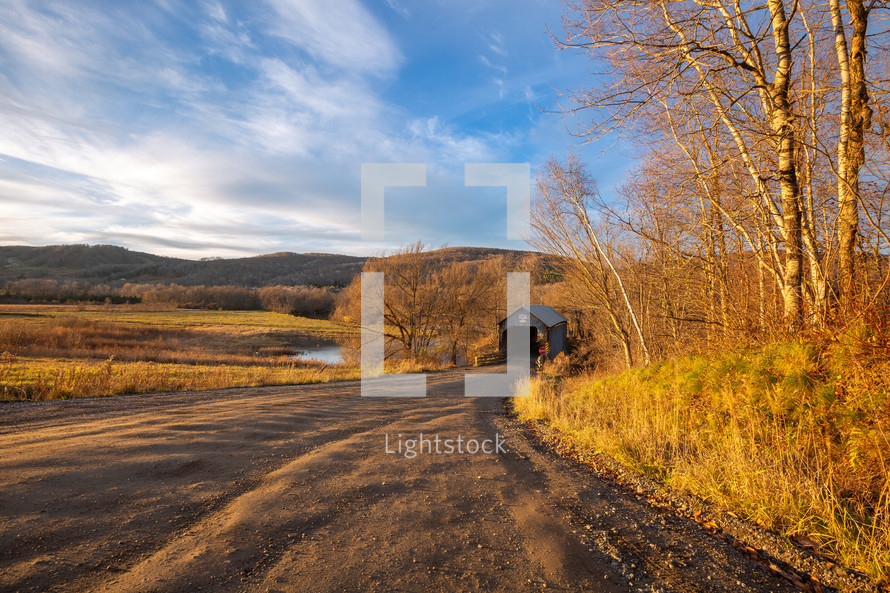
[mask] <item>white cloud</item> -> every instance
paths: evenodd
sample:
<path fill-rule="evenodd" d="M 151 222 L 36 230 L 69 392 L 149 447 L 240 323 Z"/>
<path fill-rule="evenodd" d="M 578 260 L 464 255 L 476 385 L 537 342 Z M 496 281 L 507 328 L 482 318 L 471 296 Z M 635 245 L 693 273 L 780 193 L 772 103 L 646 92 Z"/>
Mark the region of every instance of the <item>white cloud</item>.
<path fill-rule="evenodd" d="M 507 140 L 503 136 L 481 135 L 469 135 L 461 134 L 451 127 L 442 124 L 437 116 L 427 118 L 418 118 L 411 121 L 408 125 L 408 129 L 414 138 L 422 141 L 423 145 L 427 146 L 434 166 L 456 167 L 468 162 L 480 162 L 491 157 L 493 153 L 492 146 Z"/>
<path fill-rule="evenodd" d="M 217 1 L 215 1 L 206 3 L 206 9 L 208 14 L 214 19 L 218 21 L 225 22 L 228 20 L 226 12 L 223 6 Z"/>
<path fill-rule="evenodd" d="M 395 12 L 401 16 L 405 18 L 410 17 L 410 11 L 403 5 L 395 0 L 386 0 L 388 6 Z"/>
<path fill-rule="evenodd" d="M 485 55 L 480 55 L 480 60 L 485 66 L 498 71 L 506 75 L 507 73 L 507 68 L 502 65 L 496 65 L 491 62 Z"/>
<path fill-rule="evenodd" d="M 366 250 L 359 242 L 359 164 L 364 161 L 427 161 L 431 167 L 461 168 L 464 162 L 496 161 L 514 142 L 510 137 L 464 132 L 433 117 L 417 118 L 384 98 L 385 86 L 405 59 L 388 33 L 357 0 L 270 0 L 270 5 L 232 5 L 213 0 L 196 7 L 171 0 L 164 14 L 148 3 L 106 13 L 86 6 L 28 4 L 11 0 L 0 7 L 0 155 L 8 156 L 0 167 L 0 234 L 5 242 L 123 242 L 133 248 L 178 255 L 239 255 L 301 248 L 356 253 Z M 169 19 L 192 36 L 189 43 L 164 36 Z M 484 65 L 506 74 L 506 68 L 480 55 Z M 252 26 L 238 16 L 238 9 L 250 11 Z"/>
<path fill-rule="evenodd" d="M 274 27 L 274 32 L 323 62 L 339 68 L 378 74 L 388 74 L 394 71 L 402 61 L 402 55 L 385 30 L 357 0 L 269 0 L 280 18 Z"/>
<path fill-rule="evenodd" d="M 490 36 L 491 43 L 488 46 L 491 51 L 503 57 L 507 57 L 508 53 L 505 47 L 505 42 L 504 38 L 501 34 L 497 32 L 493 32 Z"/>
<path fill-rule="evenodd" d="M 508 76 L 508 69 L 504 64 L 492 62 L 494 61 L 484 54 L 480 54 L 479 57 L 481 63 L 488 68 L 496 71 L 500 74 L 490 80 L 496 85 L 499 100 L 503 99 L 505 95 L 505 82 L 504 78 Z M 488 44 L 488 49 L 495 54 L 494 60 L 503 60 L 509 55 L 504 47 L 505 40 L 499 32 L 495 32 L 481 38 Z"/>

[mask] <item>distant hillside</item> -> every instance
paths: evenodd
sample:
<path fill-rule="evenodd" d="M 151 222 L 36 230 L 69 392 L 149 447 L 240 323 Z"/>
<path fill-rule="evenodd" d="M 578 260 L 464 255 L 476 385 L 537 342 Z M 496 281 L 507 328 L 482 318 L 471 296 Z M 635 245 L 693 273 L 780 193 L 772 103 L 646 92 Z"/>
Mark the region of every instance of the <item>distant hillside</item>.
<path fill-rule="evenodd" d="M 199 261 L 158 256 L 109 245 L 62 245 L 41 247 L 0 246 L 0 281 L 28 278 L 43 278 L 61 280 L 71 280 L 118 285 L 125 282 L 150 283 L 160 282 L 187 285 L 225 285 L 252 286 L 309 284 L 322 286 L 348 283 L 360 270 L 366 258 L 341 255 L 281 253 L 247 258 L 203 260 Z"/>
<path fill-rule="evenodd" d="M 366 257 L 315 253 L 301 254 L 286 252 L 245 258 L 198 261 L 158 256 L 109 245 L 59 245 L 38 247 L 16 246 L 0 246 L 0 283 L 18 279 L 33 278 L 80 281 L 117 286 L 127 282 L 140 283 L 174 283 L 182 285 L 226 285 L 255 287 L 275 285 L 345 286 L 361 271 Z M 450 247 L 432 252 L 448 261 L 474 261 L 503 256 L 512 268 L 531 252 L 471 247 Z"/>

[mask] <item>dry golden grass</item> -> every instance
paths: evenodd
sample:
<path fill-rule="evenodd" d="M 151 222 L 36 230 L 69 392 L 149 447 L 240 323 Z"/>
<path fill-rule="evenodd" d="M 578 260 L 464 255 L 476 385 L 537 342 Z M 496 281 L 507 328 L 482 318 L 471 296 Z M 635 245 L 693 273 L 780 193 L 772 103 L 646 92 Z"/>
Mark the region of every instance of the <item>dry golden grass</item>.
<path fill-rule="evenodd" d="M 684 358 L 605 378 L 542 379 L 533 381 L 530 398 L 513 398 L 518 412 L 524 419 L 541 419 L 558 429 L 579 451 L 610 456 L 629 466 L 737 512 L 769 528 L 821 542 L 821 550 L 881 581 L 890 578 L 890 375 L 890 342 L 863 329 L 836 336 L 819 346 L 803 343 L 778 344 L 751 350 Z"/>
<path fill-rule="evenodd" d="M 328 337 L 342 331 L 336 324 L 261 311 L 221 311 L 157 310 L 128 306 L 7 306 L 0 306 L 0 397 L 7 399 L 47 399 L 138 392 L 299 383 L 354 379 L 358 377 L 358 367 L 293 360 L 289 338 L 306 333 Z"/>
<path fill-rule="evenodd" d="M 151 362 L 119 362 L 112 359 L 97 361 L 60 359 L 18 358 L 7 353 L 0 356 L 0 398 L 18 400 L 44 400 L 129 393 L 213 389 L 235 387 L 315 383 L 359 379 L 359 371 L 356 367 L 331 366 L 315 363 L 301 363 L 293 362 L 276 366 L 256 365 L 159 364 Z"/>
<path fill-rule="evenodd" d="M 386 361 L 385 366 L 385 372 L 393 374 L 409 374 L 440 371 L 452 367 L 451 365 L 440 361 L 430 360 L 421 361 L 402 360 L 398 361 Z"/>

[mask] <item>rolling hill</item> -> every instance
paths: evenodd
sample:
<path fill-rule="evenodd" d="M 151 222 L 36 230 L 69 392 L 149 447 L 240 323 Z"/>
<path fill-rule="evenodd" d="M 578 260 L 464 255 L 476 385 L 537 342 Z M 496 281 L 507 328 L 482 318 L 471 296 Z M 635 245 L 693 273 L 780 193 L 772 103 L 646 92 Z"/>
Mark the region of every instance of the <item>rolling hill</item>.
<path fill-rule="evenodd" d="M 192 260 L 159 256 L 110 245 L 77 245 L 43 246 L 0 246 L 0 282 L 32 278 L 76 281 L 117 286 L 127 283 L 173 283 L 183 285 L 224 285 L 255 287 L 275 285 L 345 286 L 361 270 L 367 258 L 337 254 L 284 252 L 245 258 L 202 260 Z M 503 256 L 509 264 L 515 264 L 532 252 L 472 247 L 449 247 L 431 252 L 446 261 L 474 261 Z"/>

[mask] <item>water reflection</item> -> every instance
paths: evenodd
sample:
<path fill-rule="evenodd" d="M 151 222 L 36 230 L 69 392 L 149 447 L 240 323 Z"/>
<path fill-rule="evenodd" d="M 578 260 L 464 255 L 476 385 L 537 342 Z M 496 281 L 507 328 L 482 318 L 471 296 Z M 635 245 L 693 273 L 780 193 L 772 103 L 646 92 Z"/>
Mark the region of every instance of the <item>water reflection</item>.
<path fill-rule="evenodd" d="M 329 339 L 320 338 L 312 336 L 300 336 L 290 340 L 296 352 L 294 358 L 302 360 L 316 360 L 331 364 L 340 364 L 344 362 L 343 356 L 342 347 L 337 341 Z"/>

